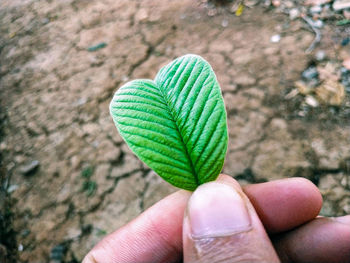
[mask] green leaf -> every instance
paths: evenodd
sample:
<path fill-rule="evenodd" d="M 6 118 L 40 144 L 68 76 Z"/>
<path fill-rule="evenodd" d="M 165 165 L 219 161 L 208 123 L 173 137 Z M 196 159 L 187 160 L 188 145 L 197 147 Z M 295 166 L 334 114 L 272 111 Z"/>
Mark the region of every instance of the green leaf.
<path fill-rule="evenodd" d="M 94 167 L 88 166 L 84 168 L 81 173 L 81 176 L 87 179 L 88 179 L 92 176 L 93 172 L 93 168 Z"/>
<path fill-rule="evenodd" d="M 175 186 L 192 191 L 199 185 L 216 179 L 222 168 L 227 148 L 228 137 L 227 132 L 226 112 L 220 88 L 210 64 L 198 55 L 186 55 L 175 60 L 161 69 L 154 80 L 135 80 L 125 84 L 115 94 L 110 106 L 110 111 L 116 126 L 132 151 L 145 163 L 164 179 Z"/>
<path fill-rule="evenodd" d="M 86 191 L 87 196 L 89 197 L 93 195 L 96 191 L 97 187 L 97 183 L 94 181 L 88 180 L 83 182 L 82 191 Z"/>

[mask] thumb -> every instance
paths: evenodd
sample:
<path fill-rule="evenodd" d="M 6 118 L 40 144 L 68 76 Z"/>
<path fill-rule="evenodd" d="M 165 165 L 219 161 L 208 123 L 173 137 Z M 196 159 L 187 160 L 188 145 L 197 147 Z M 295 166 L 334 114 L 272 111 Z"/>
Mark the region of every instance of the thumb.
<path fill-rule="evenodd" d="M 210 263 L 221 262 L 279 262 L 278 257 L 264 228 L 251 203 L 238 184 L 235 180 L 230 179 L 223 182 L 212 182 L 204 184 L 198 187 L 192 195 L 188 203 L 183 226 L 183 241 L 184 263 L 206 262 Z"/>

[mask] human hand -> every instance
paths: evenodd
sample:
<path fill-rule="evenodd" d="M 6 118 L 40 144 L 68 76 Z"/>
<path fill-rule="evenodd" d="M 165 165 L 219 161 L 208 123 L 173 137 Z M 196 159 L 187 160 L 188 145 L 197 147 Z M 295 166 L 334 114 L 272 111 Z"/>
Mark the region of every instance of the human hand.
<path fill-rule="evenodd" d="M 280 260 L 284 262 L 349 262 L 350 256 L 350 216 L 335 218 L 315 218 L 318 214 L 322 205 L 322 198 L 317 188 L 308 180 L 301 178 L 284 179 L 261 184 L 249 185 L 242 189 L 235 180 L 228 176 L 221 175 L 217 181 L 208 183 L 201 186 L 193 193 L 181 190 L 161 200 L 138 217 L 120 229 L 109 235 L 93 248 L 84 259 L 83 263 L 146 262 L 183 262 L 205 262 L 276 262 Z"/>

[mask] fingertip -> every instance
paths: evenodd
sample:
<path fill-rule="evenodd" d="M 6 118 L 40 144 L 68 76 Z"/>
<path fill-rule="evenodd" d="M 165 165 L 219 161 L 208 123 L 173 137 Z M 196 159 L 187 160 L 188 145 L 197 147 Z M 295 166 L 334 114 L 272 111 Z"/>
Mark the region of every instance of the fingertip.
<path fill-rule="evenodd" d="M 308 179 L 301 177 L 294 177 L 296 178 L 292 178 L 286 179 L 292 182 L 296 190 L 298 190 L 298 194 L 304 199 L 312 200 L 313 209 L 311 210 L 315 213 L 315 218 L 319 213 L 322 207 L 323 201 L 322 195 L 321 194 L 317 186 L 312 182 Z"/>
<path fill-rule="evenodd" d="M 232 186 L 236 189 L 242 189 L 241 186 L 235 179 L 228 175 L 224 174 L 220 174 L 217 180 L 218 181 L 229 185 Z"/>
<path fill-rule="evenodd" d="M 299 177 L 295 177 L 297 178 L 293 178 L 287 179 L 291 182 L 291 186 L 293 186 L 296 195 L 298 195 L 298 200 L 302 201 L 303 200 L 308 201 L 305 203 L 305 207 L 303 207 L 307 216 L 305 219 L 310 219 L 308 220 L 315 218 L 319 213 L 322 207 L 323 201 L 322 195 L 316 185 L 309 180 L 305 178 Z"/>
<path fill-rule="evenodd" d="M 259 184 L 244 186 L 244 190 L 254 205 L 265 227 L 269 233 L 276 233 L 289 230 L 295 227 L 311 220 L 317 216 L 322 206 L 322 197 L 316 186 L 310 181 L 304 178 L 288 178 Z"/>
<path fill-rule="evenodd" d="M 349 262 L 350 256 L 350 228 L 348 224 L 338 222 L 337 219 L 322 218 L 318 218 L 302 226 L 279 237 L 275 242 L 275 246 L 283 262 L 321 262 L 333 263 Z"/>

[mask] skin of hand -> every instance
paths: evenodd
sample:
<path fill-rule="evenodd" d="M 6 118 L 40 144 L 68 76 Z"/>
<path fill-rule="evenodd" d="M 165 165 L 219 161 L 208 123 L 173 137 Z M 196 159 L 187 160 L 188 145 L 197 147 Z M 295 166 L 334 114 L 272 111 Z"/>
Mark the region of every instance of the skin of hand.
<path fill-rule="evenodd" d="M 334 218 L 325 218 L 317 217 L 322 205 L 322 198 L 316 186 L 304 178 L 294 178 L 278 180 L 265 183 L 249 185 L 241 188 L 235 180 L 226 175 L 220 175 L 216 181 L 204 184 L 198 187 L 193 193 L 182 190 L 170 195 L 157 203 L 123 227 L 107 236 L 94 247 L 84 258 L 83 263 L 163 262 L 276 262 L 350 262 L 350 216 Z"/>

